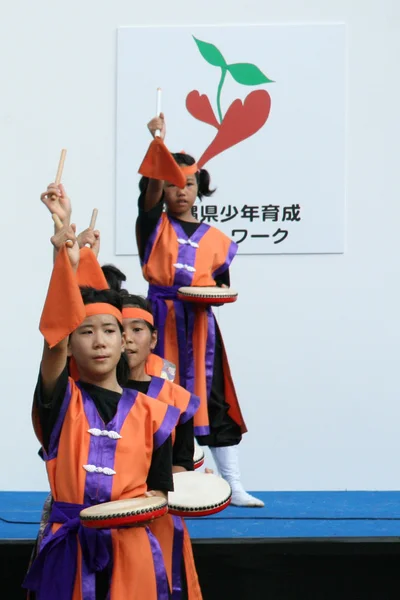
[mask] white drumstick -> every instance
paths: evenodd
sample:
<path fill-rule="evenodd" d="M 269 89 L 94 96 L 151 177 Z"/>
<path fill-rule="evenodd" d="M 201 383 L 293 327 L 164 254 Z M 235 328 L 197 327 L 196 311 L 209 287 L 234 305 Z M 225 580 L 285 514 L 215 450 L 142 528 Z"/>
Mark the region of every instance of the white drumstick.
<path fill-rule="evenodd" d="M 156 110 L 156 114 L 158 118 L 159 117 L 161 112 L 161 88 L 157 88 Z M 156 130 L 155 135 L 155 137 L 159 137 L 161 136 L 161 132 L 160 130 Z"/>

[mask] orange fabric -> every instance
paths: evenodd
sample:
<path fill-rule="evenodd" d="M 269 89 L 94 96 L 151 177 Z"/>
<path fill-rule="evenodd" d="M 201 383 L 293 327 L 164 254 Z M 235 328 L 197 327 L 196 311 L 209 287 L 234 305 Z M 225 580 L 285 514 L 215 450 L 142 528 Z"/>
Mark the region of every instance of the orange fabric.
<path fill-rule="evenodd" d="M 156 237 L 147 262 L 142 267 L 144 277 L 151 284 L 162 286 L 170 286 L 174 285 L 175 269 L 173 265 L 177 262 L 179 247 L 176 233 L 169 221 L 168 216 L 164 213 L 161 218 Z M 215 286 L 215 281 L 212 275 L 216 270 L 224 264 L 231 245 L 231 239 L 214 227 L 210 227 L 201 239 L 196 254 L 192 284 L 194 286 Z M 205 357 L 208 325 L 206 309 L 198 305 L 195 309 L 193 345 L 195 369 L 195 384 L 194 393 L 201 398 L 200 408 L 195 415 L 194 420 L 195 427 L 204 427 L 209 425 L 207 393 L 205 373 Z M 166 300 L 166 304 L 168 312 L 165 324 L 164 337 L 165 342 L 164 357 L 176 365 L 176 383 L 179 383 L 179 342 L 177 338 L 176 319 L 173 300 Z M 225 351 L 223 351 L 224 380 L 225 384 L 225 398 L 229 406 L 229 414 L 241 428 L 242 434 L 247 431 L 238 401 Z"/>
<path fill-rule="evenodd" d="M 197 163 L 192 164 L 194 165 L 186 166 L 180 166 L 182 172 L 186 175 L 194 174 L 198 172 L 199 170 Z"/>
<path fill-rule="evenodd" d="M 184 188 L 186 184 L 186 178 L 161 138 L 157 136 L 151 143 L 139 169 L 139 174 L 152 179 L 165 180 L 181 188 Z"/>
<path fill-rule="evenodd" d="M 122 317 L 125 319 L 138 319 L 143 320 L 152 325 L 154 325 L 154 319 L 151 313 L 143 309 L 138 308 L 134 307 L 124 307 L 122 311 Z"/>
<path fill-rule="evenodd" d="M 177 262 L 179 247 L 176 233 L 169 221 L 167 215 L 163 213 L 156 237 L 148 261 L 143 267 L 143 275 L 148 282 L 155 285 L 170 286 L 174 284 L 175 268 L 173 264 Z M 194 266 L 196 270 L 191 285 L 196 286 L 215 286 L 215 281 L 212 275 L 224 262 L 228 253 L 232 241 L 216 228 L 210 227 L 200 241 L 200 247 L 196 253 L 196 260 Z"/>
<path fill-rule="evenodd" d="M 146 480 L 150 466 L 153 449 L 153 436 L 162 424 L 168 407 L 138 392 L 134 405 L 127 416 L 121 429 L 121 438 L 117 443 L 114 465 L 116 473 L 113 477 L 111 500 L 116 500 L 141 496 L 147 489 Z M 62 427 L 59 441 L 57 457 L 46 463 L 51 492 L 54 500 L 63 502 L 84 503 L 86 472 L 82 466 L 88 463 L 90 442 L 89 425 L 84 408 L 81 391 L 70 377 L 71 397 Z M 113 566 L 111 592 L 111 599 L 118 600 L 124 598 L 146 598 L 146 600 L 157 600 L 156 584 L 153 561 L 149 540 L 144 527 L 112 530 L 113 558 Z M 78 570 L 74 589 L 73 600 L 83 600 L 80 575 Z M 59 527 L 56 523 L 53 527 L 54 533 Z M 126 467 L 134 464 L 134 468 Z"/>
<path fill-rule="evenodd" d="M 76 275 L 79 286 L 83 286 L 92 287 L 99 290 L 109 289 L 108 283 L 93 251 L 88 247 L 84 247 L 80 249 L 80 259 Z"/>
<path fill-rule="evenodd" d="M 85 309 L 74 271 L 71 266 L 67 251 L 65 244 L 57 254 L 44 306 L 41 317 L 39 328 L 46 341 L 50 348 L 54 347 L 76 329 L 85 318 Z"/>
<path fill-rule="evenodd" d="M 122 315 L 121 311 L 114 306 L 108 303 L 104 302 L 94 302 L 96 303 L 85 304 L 85 316 L 88 317 L 95 315 L 103 314 L 112 315 L 122 324 Z"/>
<path fill-rule="evenodd" d="M 182 519 L 183 529 L 184 529 L 183 552 L 186 576 L 188 591 L 188 600 L 202 600 L 202 595 L 194 559 L 192 545 L 189 533 L 184 519 Z"/>
<path fill-rule="evenodd" d="M 160 544 L 163 554 L 164 560 L 171 591 L 172 589 L 172 566 L 173 552 L 174 530 L 174 524 L 172 516 L 168 514 L 150 524 L 150 529 L 156 537 Z M 187 583 L 189 596 L 189 600 L 202 600 L 202 595 L 199 583 L 193 555 L 190 537 L 182 518 L 184 529 L 183 557 L 187 579 Z M 186 411 L 191 399 L 191 394 L 184 388 L 172 382 L 165 380 L 157 398 L 161 402 L 178 408 L 182 414 Z"/>
<path fill-rule="evenodd" d="M 159 356 L 152 353 L 148 357 L 146 363 L 146 373 L 151 376 L 161 377 L 170 380 L 168 381 L 173 381 L 175 377 L 176 373 L 176 365 L 164 359 Z"/>

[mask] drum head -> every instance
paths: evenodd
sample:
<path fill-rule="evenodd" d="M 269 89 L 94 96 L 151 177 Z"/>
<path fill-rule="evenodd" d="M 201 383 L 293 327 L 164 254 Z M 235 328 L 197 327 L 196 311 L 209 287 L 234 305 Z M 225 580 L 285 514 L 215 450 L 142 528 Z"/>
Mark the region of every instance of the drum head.
<path fill-rule="evenodd" d="M 177 294 L 180 300 L 202 304 L 222 304 L 235 302 L 237 298 L 238 294 L 236 291 L 230 288 L 223 288 L 216 286 L 205 287 L 197 286 L 180 287 Z"/>
<path fill-rule="evenodd" d="M 83 510 L 80 514 L 81 521 L 84 526 L 94 528 L 110 528 L 132 526 L 147 522 L 165 515 L 168 511 L 167 501 L 163 498 L 155 496 L 156 497 L 142 497 L 122 500 L 94 505 Z"/>
<path fill-rule="evenodd" d="M 168 497 L 169 511 L 171 514 L 188 517 L 195 517 L 208 516 L 224 510 L 229 504 L 231 499 L 231 489 L 228 483 L 218 475 L 196 472 L 182 472 L 174 474 L 174 492 L 170 492 Z"/>

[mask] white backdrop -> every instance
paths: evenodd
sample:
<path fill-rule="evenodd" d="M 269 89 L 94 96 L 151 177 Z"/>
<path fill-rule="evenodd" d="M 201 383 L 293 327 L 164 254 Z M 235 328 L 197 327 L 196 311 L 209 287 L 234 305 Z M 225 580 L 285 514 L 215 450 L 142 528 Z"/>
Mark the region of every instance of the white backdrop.
<path fill-rule="evenodd" d="M 137 212 L 129 192 L 137 170 L 150 143 L 146 124 L 155 113 L 155 89 L 161 85 L 167 128 L 167 146 L 174 152 L 183 148 L 197 159 L 211 173 L 212 185 L 218 192 L 198 205 L 198 217 L 216 226 L 239 244 L 239 254 L 320 253 L 344 252 L 345 169 L 345 27 L 341 25 L 309 25 L 267 25 L 212 27 L 149 27 L 121 28 L 118 33 L 117 156 L 117 254 L 136 254 L 138 250 L 131 231 Z M 223 65 L 227 63 L 241 64 L 239 84 L 227 70 L 215 66 L 215 61 Z M 229 142 L 241 133 L 244 139 L 231 147 Z M 213 156 L 216 144 L 223 151 Z M 198 44 L 208 60 L 199 53 Z M 208 112 L 203 104 L 208 101 Z"/>
<path fill-rule="evenodd" d="M 51 220 L 39 200 L 40 191 L 54 178 L 61 147 L 69 149 L 63 178 L 74 204 L 74 217 L 81 229 L 88 224 L 93 206 L 99 207 L 98 224 L 102 234 L 101 262 L 114 262 L 128 274 L 131 290 L 145 291 L 136 257 L 115 257 L 116 28 L 131 25 L 179 25 L 193 23 L 346 23 L 348 27 L 348 80 L 346 148 L 347 190 L 347 247 L 344 255 L 238 256 L 232 268 L 232 279 L 241 299 L 234 305 L 221 309 L 219 317 L 249 430 L 242 444 L 241 458 L 246 486 L 251 489 L 398 489 L 398 457 L 400 449 L 398 385 L 399 295 L 399 250 L 398 222 L 400 217 L 398 165 L 400 90 L 398 80 L 400 6 L 394 1 L 354 0 L 250 1 L 204 0 L 201 5 L 180 1 L 137 4 L 126 0 L 70 2 L 16 0 L 3 5 L 0 23 L 1 90 L 0 101 L 0 179 L 2 186 L 2 233 L 0 237 L 3 271 L 1 306 L 2 317 L 0 394 L 2 422 L 1 426 L 2 489 L 46 489 L 46 479 L 30 421 L 30 407 L 42 346 L 37 328 L 51 266 Z M 135 181 L 130 190 L 133 204 L 138 196 Z M 138 83 L 138 94 L 148 93 Z"/>

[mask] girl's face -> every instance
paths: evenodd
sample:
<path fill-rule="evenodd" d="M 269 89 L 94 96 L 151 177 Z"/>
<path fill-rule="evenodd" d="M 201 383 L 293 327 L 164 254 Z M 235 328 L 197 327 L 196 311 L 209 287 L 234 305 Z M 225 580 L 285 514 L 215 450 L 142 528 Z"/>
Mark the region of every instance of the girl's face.
<path fill-rule="evenodd" d="M 123 326 L 126 343 L 126 353 L 130 369 L 133 369 L 145 364 L 149 355 L 155 347 L 157 342 L 157 333 L 155 332 L 151 333 L 145 321 L 137 319 L 123 319 Z"/>
<path fill-rule="evenodd" d="M 180 190 L 177 186 L 165 181 L 164 188 L 164 199 L 169 213 L 178 216 L 178 217 L 191 212 L 192 207 L 195 202 L 198 192 L 198 187 L 195 174 L 187 175 L 186 182 L 186 186 Z"/>
<path fill-rule="evenodd" d="M 72 356 L 75 358 L 81 378 L 87 378 L 92 380 L 101 379 L 113 371 L 116 367 L 121 357 L 121 353 L 125 350 L 125 338 L 120 329 L 118 322 L 114 316 L 105 314 L 89 316 L 83 322 L 70 336 L 68 346 L 68 356 Z"/>

